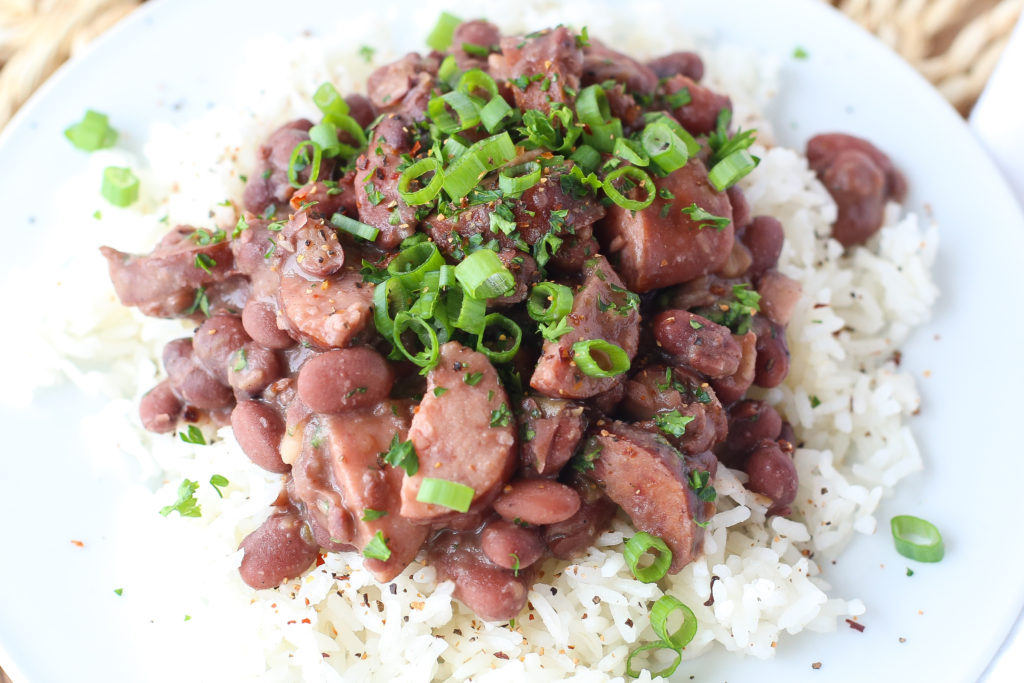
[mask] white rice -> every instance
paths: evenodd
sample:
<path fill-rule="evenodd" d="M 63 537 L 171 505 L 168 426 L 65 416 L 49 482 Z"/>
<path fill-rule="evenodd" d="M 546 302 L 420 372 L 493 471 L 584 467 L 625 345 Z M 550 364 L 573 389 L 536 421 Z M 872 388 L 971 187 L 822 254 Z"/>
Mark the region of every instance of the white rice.
<path fill-rule="evenodd" d="M 115 150 L 93 154 L 88 172 L 62 189 L 65 225 L 89 224 L 89 230 L 65 231 L 70 255 L 61 280 L 42 293 L 60 307 L 32 305 L 14 316 L 39 323 L 44 340 L 31 376 L 15 379 L 25 386 L 69 380 L 106 402 L 85 425 L 88 447 L 99 467 L 124 468 L 130 454 L 139 468 L 139 485 L 125 492 L 117 537 L 123 540 L 111 586 L 120 586 L 138 633 L 137 644 L 160 679 L 278 681 L 453 680 L 621 680 L 628 651 L 655 638 L 648 621 L 649 605 L 667 591 L 692 608 L 701 626 L 683 656 L 690 660 L 715 647 L 766 659 L 786 645 L 782 633 L 835 630 L 837 621 L 864 613 L 863 603 L 830 595 L 818 560 L 835 557 L 856 533 L 872 534 L 879 500 L 904 477 L 923 466 L 907 422 L 920 403 L 913 380 L 893 358 L 913 328 L 926 319 L 937 294 L 929 272 L 937 244 L 936 229 L 890 205 L 885 226 L 869 245 L 846 255 L 827 235 L 836 208 L 799 153 L 778 147 L 755 149 L 763 162 L 742 184 L 755 214 L 768 213 L 782 220 L 787 238 L 779 268 L 802 283 L 805 292 L 788 329 L 792 364 L 785 385 L 762 393 L 792 422 L 803 445 L 794 455 L 801 482 L 793 517 L 765 522 L 766 500 L 744 489 L 745 474 L 722 468 L 716 480 L 720 509 L 708 528 L 704 555 L 659 586 L 634 581 L 621 555 L 622 542 L 633 530 L 620 518 L 581 559 L 571 564 L 548 562 L 514 628 L 481 622 L 451 596 L 451 583 L 437 583 L 433 568 L 414 563 L 388 586 L 378 586 L 355 553 L 330 554 L 319 568 L 277 590 L 254 592 L 238 579 L 239 541 L 263 520 L 281 482 L 250 464 L 226 428 L 207 447 L 145 432 L 137 420 L 137 399 L 160 378 L 159 355 L 165 341 L 188 332 L 181 322 L 149 320 L 118 305 L 95 247 L 100 243 L 146 252 L 170 224 L 233 225 L 243 186 L 239 176 L 250 167 L 256 146 L 276 124 L 297 116 L 312 115 L 310 95 L 328 77 L 344 92 L 359 89 L 370 67 L 356 56 L 356 45 L 305 38 L 291 43 L 265 38 L 249 49 L 232 102 L 245 102 L 242 108 L 220 107 L 181 128 L 155 123 L 140 159 Z M 731 94 L 741 125 L 759 128 L 761 142 L 772 142 L 770 124 L 759 116 L 776 88 L 775 67 L 738 49 L 703 49 L 711 85 Z M 664 27 L 645 25 L 643 45 L 607 12 L 588 22 L 592 34 L 636 55 L 658 54 L 692 44 Z M 143 198 L 129 210 L 114 209 L 96 196 L 101 168 L 113 163 L 132 166 L 142 178 Z M 160 517 L 184 477 L 198 482 L 202 518 Z M 558 24 L 560 10 L 533 3 L 503 25 L 511 30 Z M 222 500 L 208 482 L 213 473 L 230 479 Z M 39 319 L 44 310 L 67 311 L 65 317 Z M 376 61 L 394 56 L 381 44 Z M 386 26 L 387 17 L 366 18 L 367 23 Z"/>

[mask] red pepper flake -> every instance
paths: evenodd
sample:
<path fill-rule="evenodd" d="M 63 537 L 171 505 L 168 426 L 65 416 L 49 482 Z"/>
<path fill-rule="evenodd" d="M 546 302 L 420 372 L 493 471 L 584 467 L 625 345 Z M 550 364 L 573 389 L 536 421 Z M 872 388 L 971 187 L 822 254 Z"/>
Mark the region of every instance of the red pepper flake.
<path fill-rule="evenodd" d="M 316 561 L 316 565 L 314 565 L 318 567 L 321 566 L 326 563 L 325 562 L 326 558 L 326 554 L 318 554 Z"/>
<path fill-rule="evenodd" d="M 421 144 L 419 140 L 417 140 L 411 150 L 411 154 L 415 155 L 421 148 Z"/>
<path fill-rule="evenodd" d="M 306 624 L 311 624 L 311 620 L 308 618 L 303 618 L 301 621 L 301 623 Z"/>
<path fill-rule="evenodd" d="M 820 662 L 815 662 L 811 664 L 811 668 L 815 670 L 817 670 L 821 669 L 822 663 Z"/>
<path fill-rule="evenodd" d="M 291 624 L 295 624 L 297 622 L 294 620 L 288 620 L 286 623 L 286 624 L 291 625 Z"/>
<path fill-rule="evenodd" d="M 865 626 L 848 618 L 844 620 L 849 624 L 851 628 L 859 632 L 863 632 L 865 630 Z"/>
<path fill-rule="evenodd" d="M 69 542 L 73 545 L 80 548 L 84 547 L 84 543 L 82 541 L 73 539 Z"/>
<path fill-rule="evenodd" d="M 508 655 L 504 653 L 499 651 L 494 653 L 494 657 L 505 660 L 509 660 L 509 656 Z"/>

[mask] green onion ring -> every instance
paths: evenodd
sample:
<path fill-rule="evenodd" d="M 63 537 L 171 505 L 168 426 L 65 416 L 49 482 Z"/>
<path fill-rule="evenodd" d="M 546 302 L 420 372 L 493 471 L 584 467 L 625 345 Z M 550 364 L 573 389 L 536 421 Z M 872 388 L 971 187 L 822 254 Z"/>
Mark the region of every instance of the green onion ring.
<path fill-rule="evenodd" d="M 695 615 L 689 607 L 671 595 L 664 595 L 656 601 L 651 610 L 650 619 L 652 628 L 663 642 L 677 649 L 683 649 L 691 642 L 697 631 L 697 621 Z M 671 634 L 667 633 L 667 624 L 669 616 L 677 610 L 681 610 L 684 618 L 683 622 L 677 630 Z"/>
<path fill-rule="evenodd" d="M 603 378 L 617 376 L 629 370 L 630 364 L 629 356 L 621 347 L 601 339 L 591 339 L 574 343 L 572 349 L 573 359 L 579 369 L 584 375 Z M 592 355 L 595 351 L 605 356 L 610 367 L 606 368 Z"/>
<path fill-rule="evenodd" d="M 655 649 L 667 649 L 675 651 L 677 656 L 673 663 L 661 671 L 651 673 L 652 678 L 663 677 L 667 678 L 673 674 L 681 661 L 682 656 L 681 651 L 664 642 L 656 642 L 642 645 L 630 652 L 626 660 L 626 675 L 632 678 L 636 678 L 640 676 L 640 672 L 633 669 L 631 663 L 634 657 L 644 651 Z"/>
<path fill-rule="evenodd" d="M 335 117 L 339 118 L 347 116 L 350 110 L 348 103 L 342 97 L 335 87 L 329 82 L 325 82 L 318 87 L 313 96 L 313 102 L 324 115 L 326 117 Z"/>
<path fill-rule="evenodd" d="M 643 117 L 646 124 L 661 123 L 669 127 L 672 132 L 684 142 L 689 157 L 694 157 L 698 155 L 701 149 L 700 144 L 674 118 L 668 116 L 662 112 L 647 112 Z"/>
<path fill-rule="evenodd" d="M 380 231 L 379 229 L 351 218 L 341 213 L 335 213 L 331 219 L 331 223 L 336 227 L 349 233 L 372 242 L 376 239 Z"/>
<path fill-rule="evenodd" d="M 436 24 L 426 38 L 426 44 L 433 49 L 443 53 L 451 44 L 453 39 L 454 30 L 463 20 L 447 12 L 441 12 Z"/>
<path fill-rule="evenodd" d="M 515 146 L 508 132 L 503 132 L 476 142 L 450 164 L 445 173 L 444 190 L 453 201 L 459 200 L 471 191 L 488 172 L 504 165 L 515 157 Z"/>
<path fill-rule="evenodd" d="M 437 247 L 433 242 L 421 242 L 408 248 L 404 249 L 388 264 L 387 269 L 392 276 L 400 279 L 407 288 L 414 291 L 421 286 L 424 275 L 430 271 L 437 270 L 444 264 L 444 260 Z"/>
<path fill-rule="evenodd" d="M 375 326 L 380 334 L 388 340 L 393 336 L 394 328 L 394 320 L 391 315 L 392 305 L 397 309 L 396 314 L 408 310 L 410 303 L 410 295 L 400 280 L 396 278 L 391 278 L 375 285 L 373 298 L 374 308 L 374 320 Z"/>
<path fill-rule="evenodd" d="M 664 577 L 671 563 L 673 554 L 671 550 L 661 538 L 641 531 L 634 535 L 625 545 L 623 552 L 624 559 L 632 572 L 637 579 L 646 583 L 653 583 Z M 637 565 L 641 557 L 652 550 L 659 552 L 650 566 L 642 568 Z"/>
<path fill-rule="evenodd" d="M 527 312 L 533 320 L 543 323 L 551 323 L 560 319 L 571 311 L 574 299 L 572 289 L 563 285 L 548 281 L 544 281 L 533 286 L 527 301 Z"/>
<path fill-rule="evenodd" d="M 479 112 L 481 122 L 489 133 L 493 133 L 500 128 L 503 121 L 507 118 L 512 118 L 515 110 L 499 95 L 495 95 Z"/>
<path fill-rule="evenodd" d="M 517 196 L 538 183 L 541 178 L 542 168 L 538 162 L 530 161 L 516 166 L 503 169 L 498 176 L 499 187 L 505 196 Z"/>
<path fill-rule="evenodd" d="M 416 500 L 424 503 L 438 505 L 463 513 L 468 511 L 476 494 L 473 488 L 460 483 L 443 479 L 424 477 L 421 482 L 417 493 Z"/>
<path fill-rule="evenodd" d="M 473 91 L 478 88 L 486 91 L 491 99 L 499 95 L 499 91 L 496 83 L 490 75 L 480 69 L 470 69 L 463 73 L 459 79 L 456 89 L 457 90 L 469 96 L 475 96 Z"/>
<path fill-rule="evenodd" d="M 515 278 L 495 252 L 488 249 L 481 249 L 470 254 L 461 262 L 455 266 L 455 277 L 469 296 L 482 300 L 502 296 L 511 289 L 515 287 Z"/>
<path fill-rule="evenodd" d="M 522 340 L 522 331 L 518 324 L 505 316 L 497 313 L 491 313 L 484 318 L 484 326 L 477 339 L 476 350 L 486 355 L 492 363 L 504 363 L 512 360 L 518 351 Z M 486 345 L 485 338 L 488 330 L 495 328 L 511 333 L 512 344 L 504 350 L 495 350 Z"/>
<path fill-rule="evenodd" d="M 437 363 L 439 354 L 439 344 L 436 332 L 424 319 L 412 315 L 408 312 L 402 311 L 395 316 L 392 340 L 396 348 L 413 363 L 425 369 L 434 367 Z M 402 340 L 402 334 L 407 331 L 413 331 L 424 346 L 423 350 L 414 354 L 409 352 Z"/>
<path fill-rule="evenodd" d="M 594 148 L 585 144 L 579 146 L 576 150 L 570 157 L 573 162 L 585 172 L 591 172 L 600 164 L 601 156 L 599 152 Z"/>
<path fill-rule="evenodd" d="M 583 133 L 583 142 L 604 153 L 612 153 L 614 149 L 614 145 L 616 140 L 622 137 L 623 133 L 621 121 L 616 118 L 607 123 L 595 124 L 589 124 L 590 133 Z"/>
<path fill-rule="evenodd" d="M 627 138 L 623 137 L 615 138 L 613 149 L 613 154 L 618 157 L 636 166 L 647 166 L 650 162 L 650 157 L 642 145 Z"/>
<path fill-rule="evenodd" d="M 944 558 L 944 544 L 939 530 L 931 523 L 926 520 L 910 515 L 902 515 L 891 518 L 891 529 L 897 551 L 905 557 L 922 562 L 938 562 Z"/>
<path fill-rule="evenodd" d="M 486 302 L 467 295 L 462 288 L 452 288 L 448 293 L 446 300 L 448 317 L 454 327 L 476 335 L 480 334 L 484 330 L 486 310 Z"/>
<path fill-rule="evenodd" d="M 591 126 L 607 123 L 611 118 L 610 107 L 604 90 L 600 85 L 594 84 L 582 89 L 577 96 L 576 109 L 578 119 L 584 124 Z"/>
<path fill-rule="evenodd" d="M 724 191 L 753 170 L 758 164 L 759 160 L 752 156 L 747 149 L 741 149 L 730 154 L 712 167 L 708 174 L 709 181 L 720 192 Z"/>
<path fill-rule="evenodd" d="M 101 186 L 101 195 L 113 205 L 124 208 L 132 204 L 138 199 L 140 183 L 139 178 L 128 168 L 109 166 L 104 169 Z"/>
<path fill-rule="evenodd" d="M 304 140 L 296 145 L 293 149 L 289 160 L 288 175 L 289 182 L 292 187 L 298 189 L 303 187 L 303 184 L 299 182 L 298 175 L 300 171 L 296 170 L 296 164 L 303 148 L 309 145 L 313 150 L 313 158 L 310 167 L 311 169 L 308 182 L 315 182 L 319 175 L 322 153 L 321 146 L 311 140 Z"/>
<path fill-rule="evenodd" d="M 401 172 L 398 184 L 398 192 L 406 203 L 411 206 L 426 204 L 435 199 L 442 189 L 444 178 L 441 161 L 432 157 L 426 157 L 417 161 Z M 409 192 L 409 186 L 412 181 L 430 172 L 434 174 L 428 184 L 413 192 Z"/>
<path fill-rule="evenodd" d="M 642 142 L 644 149 L 654 163 L 668 174 L 686 165 L 689 157 L 689 153 L 686 144 L 669 126 L 662 122 L 655 122 L 646 126 L 642 134 Z"/>
<path fill-rule="evenodd" d="M 454 91 L 432 98 L 428 103 L 428 114 L 441 131 L 449 134 L 469 129 L 477 125 L 480 121 L 480 110 L 482 103 L 477 99 L 459 91 Z M 448 111 L 448 105 L 453 109 L 458 117 L 457 122 Z"/>
<path fill-rule="evenodd" d="M 438 71 L 438 79 L 442 82 L 448 85 L 450 89 L 454 89 L 460 77 L 461 73 L 458 67 L 456 59 L 453 55 L 448 55 L 442 62 Z"/>
<path fill-rule="evenodd" d="M 644 209 L 652 203 L 656 195 L 656 190 L 653 182 L 646 172 L 635 166 L 622 166 L 609 173 L 604 180 L 603 187 L 606 194 L 614 203 L 623 208 L 635 211 Z M 646 196 L 644 200 L 635 200 L 627 198 L 614 185 L 614 181 L 624 176 L 630 180 L 634 181 L 646 191 Z"/>

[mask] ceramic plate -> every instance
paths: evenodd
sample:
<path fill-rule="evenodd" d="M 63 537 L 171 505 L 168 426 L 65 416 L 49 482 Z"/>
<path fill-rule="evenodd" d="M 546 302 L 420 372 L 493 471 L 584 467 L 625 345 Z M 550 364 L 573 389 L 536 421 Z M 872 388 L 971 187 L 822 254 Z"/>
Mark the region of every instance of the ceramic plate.
<path fill-rule="evenodd" d="M 942 229 L 936 276 L 942 295 L 933 317 L 903 350 L 905 366 L 917 376 L 923 397 L 921 414 L 911 422 L 926 463 L 926 472 L 908 478 L 878 511 L 879 532 L 857 538 L 825 575 L 837 596 L 862 598 L 867 605 L 863 633 L 841 626 L 837 633 L 783 638 L 777 659 L 765 662 L 718 651 L 680 668 L 677 679 L 698 681 L 903 680 L 976 681 L 1024 604 L 1024 583 L 1018 578 L 1024 550 L 1014 531 L 1024 467 L 1014 426 L 1021 421 L 1017 391 L 1024 382 L 1024 365 L 1014 355 L 1024 332 L 1011 276 L 1020 270 L 1019 257 L 1024 251 L 1024 220 L 1009 191 L 960 118 L 922 78 L 886 48 L 824 4 L 798 0 L 665 3 L 664 11 L 636 13 L 637 31 L 648 21 L 669 21 L 758 49 L 782 63 L 782 92 L 771 113 L 781 143 L 799 147 L 814 133 L 838 129 L 867 137 L 889 153 L 911 181 L 910 207 L 935 217 Z M 123 606 L 112 592 L 113 547 L 131 540 L 114 537 L 114 515 L 131 469 L 96 470 L 82 452 L 79 421 L 98 406 L 67 386 L 40 394 L 29 411 L 0 413 L 4 443 L 0 481 L 0 663 L 18 683 L 58 681 L 146 681 L 154 676 L 136 654 Z M 60 233 L 77 227 L 56 224 L 52 186 L 83 169 L 86 160 L 63 139 L 62 130 L 91 106 L 115 115 L 125 146 L 137 148 L 153 120 L 180 122 L 199 116 L 222 97 L 225 74 L 236 68 L 238 41 L 270 32 L 289 37 L 341 21 L 342 4 L 326 0 L 304 2 L 300 13 L 272 1 L 159 0 L 147 4 L 61 71 L 24 107 L 0 139 L 0 190 L 9 263 L 61 245 Z M 887 521 L 904 512 L 934 520 L 946 537 L 946 559 L 906 577 L 907 562 L 894 552 Z M 392 38 L 398 46 L 417 50 L 438 8 L 402 2 Z M 3 364 L 31 364 L 33 339 L 8 318 L 3 336 Z M 30 281 L 5 297 L 32 297 Z M 804 47 L 810 58 L 792 59 L 795 46 Z M 360 43 L 359 26 L 352 26 L 353 44 Z M 39 272 L 38 278 L 60 277 L 60 272 Z"/>

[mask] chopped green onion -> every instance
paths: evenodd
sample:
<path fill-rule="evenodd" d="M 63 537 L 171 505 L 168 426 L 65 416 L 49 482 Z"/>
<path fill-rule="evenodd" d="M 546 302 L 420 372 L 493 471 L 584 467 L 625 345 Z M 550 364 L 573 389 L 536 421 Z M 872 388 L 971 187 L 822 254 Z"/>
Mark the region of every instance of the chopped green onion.
<path fill-rule="evenodd" d="M 636 578 L 644 583 L 653 583 L 664 577 L 668 570 L 672 560 L 672 552 L 661 538 L 641 531 L 628 540 L 623 551 L 625 561 Z M 639 567 L 638 563 L 643 555 L 652 551 L 657 551 L 653 561 L 648 567 Z"/>
<path fill-rule="evenodd" d="M 425 157 L 412 164 L 401 173 L 398 184 L 398 192 L 406 203 L 411 206 L 429 203 L 439 194 L 443 186 L 444 174 L 440 160 L 430 157 Z M 412 181 L 432 171 L 433 176 L 427 185 L 413 192 L 409 192 L 409 186 Z"/>
<path fill-rule="evenodd" d="M 475 495 L 473 488 L 457 482 L 437 478 L 423 477 L 416 499 L 419 502 L 438 505 L 463 513 L 469 510 Z"/>
<path fill-rule="evenodd" d="M 577 96 L 576 107 L 577 116 L 582 123 L 591 126 L 607 123 L 611 118 L 610 108 L 605 91 L 600 85 L 595 84 L 583 88 Z"/>
<path fill-rule="evenodd" d="M 692 415 L 682 415 L 677 409 L 666 412 L 659 412 L 654 415 L 654 420 L 657 427 L 662 431 L 669 435 L 677 438 L 682 437 L 685 433 L 687 425 L 695 419 Z"/>
<path fill-rule="evenodd" d="M 507 131 L 476 142 L 452 163 L 445 172 L 444 190 L 452 200 L 459 200 L 471 191 L 487 173 L 503 165 L 515 157 L 515 145 Z"/>
<path fill-rule="evenodd" d="M 527 303 L 527 311 L 531 318 L 542 323 L 550 323 L 559 320 L 571 311 L 574 299 L 572 289 L 566 286 L 552 282 L 546 281 L 537 284 L 532 287 Z"/>
<path fill-rule="evenodd" d="M 298 174 L 307 167 L 311 165 L 311 170 L 309 176 L 309 182 L 314 182 L 319 175 L 322 153 L 321 146 L 311 140 L 305 140 L 296 145 L 293 149 L 289 160 L 288 175 L 289 182 L 292 187 L 297 189 L 303 187 L 303 184 L 298 181 Z M 313 148 L 313 158 L 311 164 L 303 151 L 306 146 Z"/>
<path fill-rule="evenodd" d="M 394 331 L 394 319 L 391 314 L 391 308 L 395 308 L 397 314 L 409 309 L 410 298 L 408 292 L 399 278 L 392 277 L 375 286 L 373 298 L 374 308 L 374 320 L 376 328 L 381 335 L 388 339 L 392 338 Z"/>
<path fill-rule="evenodd" d="M 432 98 L 428 103 L 428 114 L 440 130 L 445 133 L 454 133 L 469 129 L 480 123 L 480 111 L 482 104 L 479 100 L 460 91 L 453 91 Z M 449 106 L 453 109 L 458 117 L 457 122 L 448 111 Z"/>
<path fill-rule="evenodd" d="M 630 366 L 630 359 L 626 353 L 621 347 L 601 339 L 591 339 L 574 343 L 572 348 L 573 358 L 577 366 L 583 374 L 592 377 L 614 377 L 627 371 Z"/>
<path fill-rule="evenodd" d="M 438 71 L 438 76 L 439 80 L 448 85 L 454 89 L 461 75 L 456 59 L 453 55 L 447 55 L 442 62 Z"/>
<path fill-rule="evenodd" d="M 609 173 L 605 178 L 603 187 L 606 194 L 614 203 L 623 208 L 635 211 L 644 209 L 652 203 L 656 195 L 654 183 L 646 172 L 635 166 L 623 166 Z M 634 200 L 627 197 L 615 187 L 614 181 L 620 178 L 633 181 L 646 192 L 646 197 L 642 200 Z"/>
<path fill-rule="evenodd" d="M 689 89 L 684 87 L 666 97 L 666 101 L 671 109 L 675 109 L 690 104 L 692 101 L 692 96 Z"/>
<path fill-rule="evenodd" d="M 356 236 L 373 242 L 379 234 L 379 229 L 351 218 L 341 213 L 335 213 L 331 219 L 331 223 L 338 228 Z"/>
<path fill-rule="evenodd" d="M 139 179 L 130 169 L 110 166 L 104 169 L 101 188 L 101 195 L 112 204 L 123 208 L 131 205 L 138 199 L 140 183 Z"/>
<path fill-rule="evenodd" d="M 493 133 L 499 129 L 506 118 L 513 118 L 515 111 L 500 95 L 496 95 L 479 111 L 480 121 L 489 133 Z"/>
<path fill-rule="evenodd" d="M 461 19 L 447 12 L 442 12 L 440 15 L 436 24 L 426 39 L 426 44 L 433 49 L 443 53 L 451 44 L 455 28 L 463 21 Z"/>
<path fill-rule="evenodd" d="M 364 557 L 383 561 L 387 561 L 391 556 L 391 551 L 387 545 L 387 542 L 383 535 L 382 531 L 378 530 L 374 536 L 364 548 L 363 553 Z"/>
<path fill-rule="evenodd" d="M 350 110 L 349 106 L 334 86 L 329 82 L 325 82 L 318 87 L 313 96 L 313 102 L 323 114 L 333 120 L 342 118 L 348 115 Z"/>
<path fill-rule="evenodd" d="M 672 132 L 684 142 L 689 157 L 697 156 L 701 149 L 700 144 L 673 118 L 662 112 L 647 112 L 643 117 L 646 124 L 661 123 L 669 127 Z"/>
<path fill-rule="evenodd" d="M 897 551 L 905 557 L 922 562 L 937 562 L 944 558 L 944 547 L 943 540 L 939 531 L 934 525 L 926 520 L 911 515 L 902 515 L 891 518 L 891 529 Z"/>
<path fill-rule="evenodd" d="M 601 154 L 594 148 L 585 144 L 579 146 L 576 150 L 570 157 L 573 162 L 584 171 L 590 172 L 597 168 L 601 160 Z"/>
<path fill-rule="evenodd" d="M 385 463 L 397 468 L 402 468 L 408 476 L 414 476 L 419 470 L 419 462 L 415 447 L 412 440 L 400 441 L 398 432 L 394 432 L 388 451 L 379 453 L 378 457 L 382 459 Z M 396 408 L 392 407 L 393 414 L 397 416 Z"/>
<path fill-rule="evenodd" d="M 541 177 L 542 169 L 539 163 L 535 161 L 530 161 L 523 164 L 502 170 L 498 177 L 499 187 L 506 196 L 517 196 L 538 183 Z"/>
<path fill-rule="evenodd" d="M 635 656 L 648 650 L 657 649 L 668 649 L 675 652 L 676 656 L 672 664 L 660 671 L 650 673 L 652 678 L 662 677 L 666 678 L 670 676 L 674 673 L 681 661 L 682 655 L 680 650 L 662 641 L 642 645 L 630 652 L 626 660 L 626 675 L 632 678 L 638 678 L 642 672 L 633 669 L 631 662 Z"/>
<path fill-rule="evenodd" d="M 663 642 L 677 649 L 683 649 L 692 641 L 697 629 L 697 620 L 691 609 L 673 596 L 669 595 L 664 595 L 656 601 L 651 610 L 650 619 L 652 628 Z M 667 623 L 671 614 L 677 610 L 682 612 L 684 620 L 678 629 L 670 634 L 667 630 Z"/>
<path fill-rule="evenodd" d="M 444 263 L 444 259 L 434 242 L 421 242 L 403 250 L 388 265 L 387 270 L 395 277 L 399 278 L 409 290 L 417 290 L 421 285 L 425 274 L 439 269 Z"/>
<path fill-rule="evenodd" d="M 484 330 L 486 310 L 486 302 L 468 295 L 460 288 L 451 291 L 447 300 L 448 306 L 448 315 L 454 327 L 468 332 L 472 334 L 479 334 Z"/>
<path fill-rule="evenodd" d="M 691 221 L 698 224 L 698 229 L 702 229 L 706 227 L 712 227 L 720 231 L 724 230 L 728 226 L 731 221 L 729 217 L 722 217 L 714 215 L 700 207 L 694 202 L 690 206 L 682 208 L 681 212 L 689 217 Z"/>
<path fill-rule="evenodd" d="M 505 316 L 497 313 L 487 315 L 484 319 L 484 327 L 477 339 L 476 350 L 486 355 L 492 363 L 503 363 L 511 361 L 519 349 L 522 338 L 522 331 L 518 324 Z M 505 348 L 494 349 L 486 344 L 488 334 Z"/>
<path fill-rule="evenodd" d="M 111 147 L 115 144 L 118 138 L 118 132 L 109 126 L 109 120 L 107 115 L 88 109 L 81 121 L 65 129 L 64 135 L 76 148 L 90 152 Z"/>
<path fill-rule="evenodd" d="M 665 172 L 670 173 L 682 167 L 687 163 L 689 155 L 686 143 L 667 125 L 661 121 L 646 125 L 642 135 L 642 142 L 645 150 L 655 164 Z"/>
<path fill-rule="evenodd" d="M 428 369 L 434 367 L 437 363 L 439 352 L 439 344 L 436 331 L 422 318 L 415 317 L 403 310 L 395 316 L 392 340 L 398 350 L 413 363 L 423 368 Z M 423 346 L 422 350 L 416 353 L 411 353 L 406 347 L 401 335 L 407 331 L 414 332 Z"/>
<path fill-rule="evenodd" d="M 731 153 L 712 167 L 708 175 L 709 180 L 716 189 L 721 192 L 730 187 L 753 170 L 758 164 L 759 160 L 751 155 L 747 149 L 742 149 Z"/>
<path fill-rule="evenodd" d="M 330 122 L 326 121 L 312 127 L 309 131 L 310 140 L 320 146 L 324 157 L 334 157 L 343 153 L 346 146 L 341 144 L 338 139 L 338 129 L 336 125 Z"/>
<path fill-rule="evenodd" d="M 607 123 L 589 125 L 590 133 L 584 133 L 583 138 L 584 143 L 593 147 L 599 151 L 605 153 L 613 153 L 615 140 L 622 137 L 623 133 L 621 121 L 616 118 Z"/>
<path fill-rule="evenodd" d="M 650 162 L 650 157 L 641 144 L 624 137 L 615 138 L 612 154 L 636 166 L 647 166 Z"/>
<path fill-rule="evenodd" d="M 378 510 L 370 508 L 364 508 L 362 518 L 361 516 L 361 521 L 376 521 L 382 517 L 387 515 L 387 511 L 382 510 Z"/>
<path fill-rule="evenodd" d="M 470 69 L 462 74 L 455 89 L 469 96 L 475 96 L 474 90 L 478 89 L 482 89 L 492 98 L 499 95 L 499 91 L 496 83 L 492 77 L 481 69 Z"/>
<path fill-rule="evenodd" d="M 462 262 L 455 266 L 455 276 L 468 295 L 477 299 L 486 299 L 500 296 L 504 294 L 515 286 L 515 278 L 502 262 L 498 255 L 488 249 L 481 249 L 466 257 Z"/>

